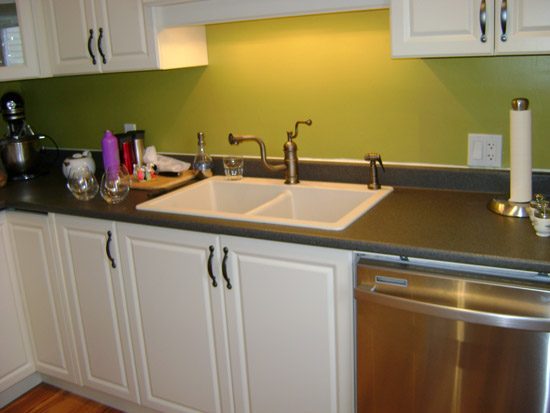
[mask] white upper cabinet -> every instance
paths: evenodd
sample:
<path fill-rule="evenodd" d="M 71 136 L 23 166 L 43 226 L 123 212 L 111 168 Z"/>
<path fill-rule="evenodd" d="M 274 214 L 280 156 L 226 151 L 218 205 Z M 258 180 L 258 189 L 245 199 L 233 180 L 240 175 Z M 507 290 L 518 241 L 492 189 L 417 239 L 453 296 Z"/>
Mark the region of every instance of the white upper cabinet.
<path fill-rule="evenodd" d="M 391 0 L 391 23 L 392 53 L 393 57 L 476 55 L 487 55 L 492 54 L 493 46 L 493 1 L 482 2 L 481 0 Z M 485 11 L 481 10 L 480 3 L 485 3 Z M 485 15 L 485 25 L 480 23 Z M 485 41 L 481 40 L 484 32 L 486 37 Z"/>
<path fill-rule="evenodd" d="M 158 36 L 163 28 L 155 22 L 150 9 L 145 10 L 141 0 L 44 0 L 44 14 L 48 36 L 51 67 L 54 75 L 61 75 L 129 71 L 203 65 L 207 64 L 206 45 L 204 27 L 193 28 L 184 31 L 180 30 L 167 41 L 178 40 L 177 51 L 184 54 L 188 53 L 187 59 L 182 61 L 180 57 L 167 56 L 178 61 L 170 66 L 164 63 L 162 54 L 169 54 L 173 52 L 170 46 L 166 46 L 165 36 Z"/>
<path fill-rule="evenodd" d="M 542 53 L 550 53 L 550 1 L 546 0 L 502 0 L 496 3 L 500 6 L 496 9 L 495 52 L 498 54 L 510 54 L 527 53 L 531 54 Z"/>
<path fill-rule="evenodd" d="M 357 10 L 388 7 L 390 0 L 303 0 L 299 1 L 293 0 L 201 0 L 197 1 L 179 0 L 143 0 L 144 4 L 150 6 L 159 6 L 157 13 L 161 14 L 166 25 L 173 26 L 222 22 L 308 14 Z"/>
<path fill-rule="evenodd" d="M 41 66 L 41 62 L 39 56 L 39 46 L 37 42 L 38 33 L 36 31 L 40 29 L 41 23 L 37 16 L 38 6 L 35 1 L 23 0 L 9 0 L 0 2 L 0 81 L 14 80 L 28 78 L 35 78 L 46 74 Z"/>
<path fill-rule="evenodd" d="M 427 57 L 450 56 L 468 56 L 502 54 L 529 54 L 550 52 L 550 2 L 543 0 L 391 0 L 391 18 L 392 52 L 393 57 Z"/>
<path fill-rule="evenodd" d="M 151 67 L 146 38 L 143 12 L 140 0 L 119 0 L 115 1 L 97 0 L 46 0 L 44 9 L 50 40 L 50 49 L 52 69 L 54 74 L 67 74 L 88 73 L 130 70 L 136 67 Z"/>

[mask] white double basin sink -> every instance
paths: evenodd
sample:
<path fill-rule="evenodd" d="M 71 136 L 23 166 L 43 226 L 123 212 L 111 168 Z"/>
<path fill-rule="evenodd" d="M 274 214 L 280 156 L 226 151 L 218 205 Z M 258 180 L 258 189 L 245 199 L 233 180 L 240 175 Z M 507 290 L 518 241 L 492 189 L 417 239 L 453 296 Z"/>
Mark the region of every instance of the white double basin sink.
<path fill-rule="evenodd" d="M 304 181 L 294 185 L 285 185 L 282 180 L 255 178 L 245 178 L 235 181 L 228 180 L 222 176 L 217 176 L 190 185 L 137 205 L 138 210 L 149 211 L 261 223 L 285 225 L 328 230 L 340 230 L 344 229 L 388 195 L 394 189 L 385 186 L 378 190 L 369 190 L 366 185 L 310 181 Z"/>

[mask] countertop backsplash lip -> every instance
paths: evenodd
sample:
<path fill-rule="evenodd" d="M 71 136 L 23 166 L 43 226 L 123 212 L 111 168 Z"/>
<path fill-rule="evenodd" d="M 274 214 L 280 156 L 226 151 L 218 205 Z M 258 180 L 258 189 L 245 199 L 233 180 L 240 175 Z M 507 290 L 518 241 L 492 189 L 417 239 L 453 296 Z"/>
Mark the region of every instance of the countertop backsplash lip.
<path fill-rule="evenodd" d="M 385 172 L 379 170 L 380 184 L 397 187 L 453 190 L 507 195 L 510 189 L 508 169 L 482 168 L 473 168 L 465 166 L 396 163 L 388 162 L 385 166 Z M 368 166 L 365 161 L 338 159 L 321 159 L 302 158 L 299 162 L 299 177 L 303 180 L 342 182 L 368 184 L 369 174 Z M 264 169 L 259 158 L 254 156 L 246 156 L 245 161 L 245 176 L 272 178 L 282 177 L 281 173 L 273 173 Z M 533 170 L 533 193 L 542 193 L 550 196 L 550 171 Z M 214 162 L 214 174 L 223 175 L 222 155 L 212 155 Z M 58 160 L 60 169 L 63 159 L 75 152 L 80 152 L 87 149 L 61 149 Z M 101 151 L 90 148 L 98 169 L 102 169 Z M 163 153 L 189 162 L 193 160 L 193 154 Z M 269 159 L 281 160 L 275 157 Z"/>

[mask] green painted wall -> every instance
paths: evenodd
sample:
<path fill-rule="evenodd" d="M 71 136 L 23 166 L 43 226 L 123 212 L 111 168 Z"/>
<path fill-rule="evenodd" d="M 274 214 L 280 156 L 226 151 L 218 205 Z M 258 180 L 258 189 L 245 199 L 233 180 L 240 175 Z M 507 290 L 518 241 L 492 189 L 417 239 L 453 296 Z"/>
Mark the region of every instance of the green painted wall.
<path fill-rule="evenodd" d="M 28 119 L 36 129 L 54 136 L 61 146 L 73 148 L 98 148 L 103 129 L 121 130 L 123 122 L 134 122 L 146 130 L 146 144 L 155 144 L 160 151 L 194 152 L 197 131 L 206 131 L 209 152 L 257 155 L 259 149 L 252 144 L 230 147 L 227 142 L 228 132 L 256 134 L 264 138 L 270 155 L 281 156 L 286 133 L 298 119 L 312 118 L 314 126 L 301 130 L 298 140 L 300 157 L 361 159 L 366 151 L 380 152 L 386 162 L 414 162 L 463 165 L 467 164 L 467 132 L 504 134 L 504 164 L 508 166 L 508 127 L 510 100 L 523 95 L 531 100 L 534 123 L 534 167 L 550 168 L 549 130 L 550 118 L 545 111 L 550 108 L 550 56 L 428 59 L 391 59 L 388 10 L 371 11 L 266 20 L 213 25 L 207 28 L 209 63 L 208 67 L 177 70 L 55 78 L 17 82 L 14 86 L 20 89 L 27 102 Z"/>

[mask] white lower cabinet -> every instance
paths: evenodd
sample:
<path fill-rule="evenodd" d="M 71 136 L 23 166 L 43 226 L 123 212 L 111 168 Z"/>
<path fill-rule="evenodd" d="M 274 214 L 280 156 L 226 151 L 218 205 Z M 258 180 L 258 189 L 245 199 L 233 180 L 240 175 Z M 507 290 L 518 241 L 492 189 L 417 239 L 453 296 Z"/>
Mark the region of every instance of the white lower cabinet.
<path fill-rule="evenodd" d="M 35 371 L 32 363 L 41 373 L 89 388 L 163 412 L 196 413 L 346 413 L 354 411 L 352 252 L 324 248 L 107 221 L 73 216 L 9 212 L 9 234 L 0 218 L 0 308 L 4 317 L 0 320 L 0 391 Z M 33 356 L 26 336 L 25 317 L 29 323 Z M 23 291 L 22 305 L 18 303 L 18 283 Z M 2 248 L 8 234 L 10 244 Z"/>
<path fill-rule="evenodd" d="M 126 288 L 133 329 L 133 340 L 141 387 L 142 404 L 166 412 L 226 412 L 232 401 L 229 391 L 228 362 L 225 339 L 225 329 L 223 317 L 223 293 L 221 280 L 217 280 L 218 287 L 213 288 L 207 270 L 212 245 L 216 254 L 219 248 L 217 237 L 213 235 L 127 224 L 118 224 L 121 254 L 126 257 L 125 274 Z M 215 264 L 213 254 L 210 265 Z"/>
<path fill-rule="evenodd" d="M 120 258 L 117 247 L 115 226 L 113 222 L 72 216 L 54 215 L 54 219 L 60 254 L 60 258 L 67 287 L 73 326 L 76 338 L 78 358 L 84 385 L 133 402 L 139 402 L 135 371 L 130 340 L 128 321 L 120 267 Z"/>
<path fill-rule="evenodd" d="M 118 224 L 121 255 L 126 258 L 124 270 L 143 404 L 162 411 L 171 412 L 343 413 L 353 411 L 352 265 L 350 252 L 226 236 L 221 236 L 129 224 Z"/>
<path fill-rule="evenodd" d="M 26 320 L 21 303 L 19 284 L 15 278 L 12 270 L 7 226 L 5 213 L 0 213 L 0 341 L 0 393 L 35 372 L 27 329 Z M 0 408 L 2 403 L 0 398 Z"/>
<path fill-rule="evenodd" d="M 273 413 L 293 412 L 298 413 L 353 412 L 353 399 L 352 290 L 352 260 L 350 252 L 292 244 L 222 236 L 221 241 L 227 274 L 233 287 L 229 290 L 225 282 L 226 311 L 236 412 Z"/>
<path fill-rule="evenodd" d="M 68 318 L 64 286 L 56 264 L 51 233 L 47 215 L 8 211 L 10 241 L 15 272 L 21 284 L 23 299 L 32 338 L 34 358 L 36 370 L 42 373 L 74 383 L 79 383 L 78 367 L 75 362 L 74 353 L 74 346 Z"/>

